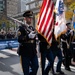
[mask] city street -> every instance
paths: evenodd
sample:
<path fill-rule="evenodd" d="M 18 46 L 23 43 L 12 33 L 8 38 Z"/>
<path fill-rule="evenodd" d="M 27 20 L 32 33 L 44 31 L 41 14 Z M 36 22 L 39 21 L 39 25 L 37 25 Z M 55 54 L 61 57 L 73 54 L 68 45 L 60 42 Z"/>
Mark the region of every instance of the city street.
<path fill-rule="evenodd" d="M 20 61 L 20 57 L 17 53 L 17 48 L 22 49 L 26 49 L 25 51 L 23 50 L 20 51 L 20 54 L 25 55 L 32 56 L 30 55 L 35 55 L 35 50 L 33 52 L 33 49 L 35 49 L 35 43 L 37 44 L 36 50 L 39 51 L 43 52 L 47 49 L 49 51 L 50 51 L 49 48 L 54 51 L 57 50 L 57 52 L 54 52 L 54 55 L 57 54 L 58 58 L 59 56 L 61 61 L 61 57 L 59 54 L 58 49 L 62 48 L 60 49 L 63 51 L 62 56 L 63 54 L 63 59 L 67 61 L 67 63 L 62 63 L 61 69 L 65 74 L 66 75 L 75 75 L 75 39 L 75 0 L 0 0 L 0 75 L 24 75 L 22 69 L 21 63 Z M 37 54 L 39 62 L 39 68 L 37 74 L 38 75 L 42 75 L 41 72 L 40 55 L 40 54 L 38 51 Z M 64 65 L 68 66 L 68 65 L 70 58 L 72 58 L 70 67 L 71 69 L 71 71 L 66 71 Z M 58 59 L 56 56 L 54 63 L 54 69 L 56 73 L 56 68 L 58 60 Z M 49 75 L 52 75 L 52 69 L 49 73 Z M 48 61 L 46 61 L 46 66 L 48 63 Z M 33 66 L 35 65 L 33 64 L 32 64 Z M 49 60 L 51 60 L 50 58 Z M 49 58 L 49 55 L 48 56 Z M 60 66 L 60 63 L 59 64 Z M 26 72 L 27 74 L 27 71 Z"/>
<path fill-rule="evenodd" d="M 21 69 L 21 66 L 19 61 L 19 56 L 17 54 L 14 48 L 14 50 L 9 50 L 7 49 L 7 50 L 0 50 L 0 75 L 23 75 L 22 69 Z M 67 71 L 64 69 L 64 66 L 62 66 L 62 71 L 64 71 L 66 75 L 75 75 L 75 67 L 71 66 L 71 70 L 72 70 L 72 72 Z M 40 63 L 39 63 L 39 70 L 38 70 L 38 74 L 37 75 L 41 75 L 41 68 L 40 68 Z M 54 65 L 56 67 L 56 61 Z M 51 73 L 49 75 L 53 75 Z M 40 60 L 40 58 L 38 58 Z M 39 61 L 40 62 L 40 61 Z"/>

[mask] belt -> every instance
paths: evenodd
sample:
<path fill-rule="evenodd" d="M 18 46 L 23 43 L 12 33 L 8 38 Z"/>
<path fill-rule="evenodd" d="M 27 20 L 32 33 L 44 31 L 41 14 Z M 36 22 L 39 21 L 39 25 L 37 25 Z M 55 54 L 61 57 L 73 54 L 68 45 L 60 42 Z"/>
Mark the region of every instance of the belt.
<path fill-rule="evenodd" d="M 72 44 L 75 44 L 75 42 L 72 42 Z"/>
<path fill-rule="evenodd" d="M 28 41 L 26 42 L 28 43 L 34 43 L 34 40 L 30 40 Z"/>
<path fill-rule="evenodd" d="M 74 49 L 75 51 L 75 48 L 73 48 Z"/>

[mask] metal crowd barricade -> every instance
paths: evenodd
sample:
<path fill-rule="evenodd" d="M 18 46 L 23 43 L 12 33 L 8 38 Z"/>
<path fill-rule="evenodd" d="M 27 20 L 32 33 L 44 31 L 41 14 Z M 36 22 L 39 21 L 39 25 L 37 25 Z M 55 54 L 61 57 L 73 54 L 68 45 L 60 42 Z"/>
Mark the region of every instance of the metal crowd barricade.
<path fill-rule="evenodd" d="M 17 48 L 19 44 L 17 39 L 2 39 L 4 40 L 0 39 L 0 50 L 7 49 Z"/>

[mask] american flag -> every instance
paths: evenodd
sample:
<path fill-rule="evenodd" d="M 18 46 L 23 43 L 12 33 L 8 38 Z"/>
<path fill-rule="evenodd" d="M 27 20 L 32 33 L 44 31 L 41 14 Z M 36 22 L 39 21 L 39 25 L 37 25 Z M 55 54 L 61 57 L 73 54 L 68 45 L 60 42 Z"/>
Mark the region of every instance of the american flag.
<path fill-rule="evenodd" d="M 52 40 L 52 34 L 53 30 L 54 18 L 54 11 L 53 13 L 54 8 L 54 4 L 52 0 L 43 0 L 42 7 L 41 7 L 38 21 L 37 27 L 37 31 L 46 39 L 49 44 L 51 44 Z"/>
<path fill-rule="evenodd" d="M 65 13 L 63 0 L 57 0 L 55 8 L 56 16 L 55 22 L 56 20 L 54 30 L 55 37 L 56 39 L 62 34 L 66 32 L 66 24 Z"/>

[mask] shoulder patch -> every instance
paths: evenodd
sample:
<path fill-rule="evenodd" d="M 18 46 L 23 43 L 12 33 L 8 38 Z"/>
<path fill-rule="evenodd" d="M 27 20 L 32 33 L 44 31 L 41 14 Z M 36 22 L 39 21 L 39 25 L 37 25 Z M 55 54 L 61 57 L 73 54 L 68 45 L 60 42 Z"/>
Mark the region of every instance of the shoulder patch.
<path fill-rule="evenodd" d="M 19 32 L 18 30 L 18 36 L 22 35 L 21 34 L 20 30 Z"/>

